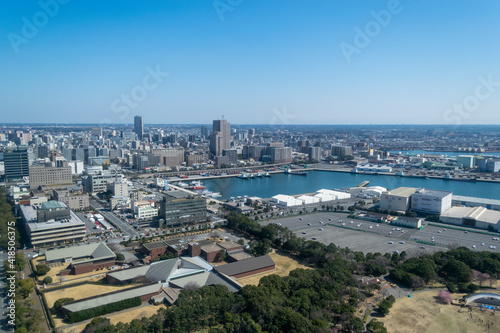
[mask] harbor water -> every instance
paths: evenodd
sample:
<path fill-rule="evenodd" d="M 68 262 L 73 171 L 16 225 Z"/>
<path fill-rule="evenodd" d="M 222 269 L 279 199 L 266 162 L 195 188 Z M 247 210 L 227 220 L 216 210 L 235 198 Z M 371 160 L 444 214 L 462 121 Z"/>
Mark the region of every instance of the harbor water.
<path fill-rule="evenodd" d="M 291 195 L 315 192 L 320 189 L 338 189 L 357 186 L 364 181 L 369 181 L 369 186 L 381 186 L 389 189 L 393 189 L 402 186 L 450 191 L 457 195 L 495 199 L 500 200 L 500 182 L 471 182 L 437 179 L 433 179 L 380 175 L 355 174 L 342 172 L 314 171 L 309 170 L 307 176 L 302 176 L 286 174 L 273 174 L 269 177 L 261 177 L 249 179 L 242 179 L 234 177 L 207 180 L 203 181 L 208 190 L 221 193 L 221 200 L 246 196 L 255 196 L 263 198 L 269 198 L 278 194 L 286 194 Z"/>

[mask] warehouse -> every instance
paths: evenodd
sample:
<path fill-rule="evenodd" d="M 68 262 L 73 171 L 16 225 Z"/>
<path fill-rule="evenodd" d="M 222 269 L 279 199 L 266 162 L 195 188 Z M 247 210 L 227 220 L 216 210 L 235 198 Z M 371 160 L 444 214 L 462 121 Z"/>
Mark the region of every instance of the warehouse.
<path fill-rule="evenodd" d="M 385 210 L 405 213 L 410 209 L 411 203 L 411 196 L 418 189 L 407 187 L 400 187 L 393 190 L 388 191 L 383 193 L 380 198 L 379 207 L 381 210 Z"/>
<path fill-rule="evenodd" d="M 440 221 L 444 223 L 467 226 L 470 226 L 482 229 L 491 230 L 500 230 L 499 221 L 500 223 L 500 212 L 493 210 L 489 210 L 483 207 L 453 207 L 447 211 L 440 216 Z"/>

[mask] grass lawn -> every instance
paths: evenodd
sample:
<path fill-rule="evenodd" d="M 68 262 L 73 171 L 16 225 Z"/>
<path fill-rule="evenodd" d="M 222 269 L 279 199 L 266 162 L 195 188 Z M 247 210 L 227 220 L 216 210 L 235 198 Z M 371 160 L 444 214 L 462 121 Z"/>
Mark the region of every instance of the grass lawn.
<path fill-rule="evenodd" d="M 379 319 L 387 328 L 388 332 L 401 333 L 440 333 L 451 332 L 455 333 L 480 332 L 488 332 L 487 323 L 494 323 L 489 332 L 500 332 L 500 314 L 495 314 L 489 311 L 481 312 L 479 308 L 473 308 L 471 313 L 468 308 L 464 308 L 459 313 L 460 305 L 445 305 L 436 301 L 435 297 L 438 293 L 438 289 L 414 294 L 412 298 L 406 297 L 399 298 L 390 310 L 390 314 L 384 318 Z M 461 299 L 464 294 L 453 294 L 454 299 Z"/>

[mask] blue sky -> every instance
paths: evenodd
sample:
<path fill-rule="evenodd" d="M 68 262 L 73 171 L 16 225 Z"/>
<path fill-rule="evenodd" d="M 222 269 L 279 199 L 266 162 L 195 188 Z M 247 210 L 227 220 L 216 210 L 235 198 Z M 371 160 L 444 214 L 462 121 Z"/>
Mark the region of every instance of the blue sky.
<path fill-rule="evenodd" d="M 111 123 L 133 123 L 133 116 L 140 113 L 146 123 L 208 123 L 222 115 L 234 124 L 500 124 L 500 19 L 500 2 L 493 0 L 406 1 L 256 0 L 97 1 L 42 0 L 38 1 L 1 1 L 0 6 L 0 122 Z"/>

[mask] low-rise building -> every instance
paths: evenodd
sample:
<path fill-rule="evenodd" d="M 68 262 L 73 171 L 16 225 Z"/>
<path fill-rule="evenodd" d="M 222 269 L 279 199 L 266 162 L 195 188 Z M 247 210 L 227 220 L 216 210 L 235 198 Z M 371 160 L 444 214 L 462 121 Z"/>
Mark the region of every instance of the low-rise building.
<path fill-rule="evenodd" d="M 423 220 L 420 218 L 411 217 L 403 216 L 397 216 L 399 217 L 395 217 L 392 221 L 391 224 L 393 224 L 401 226 L 408 228 L 412 228 L 419 229 L 421 228 L 423 224 Z"/>
<path fill-rule="evenodd" d="M 458 225 L 467 226 L 496 231 L 500 230 L 500 212 L 482 207 L 461 207 L 457 206 L 452 208 L 440 215 L 440 222 Z"/>
<path fill-rule="evenodd" d="M 73 274 L 75 275 L 82 274 L 109 267 L 115 265 L 115 255 L 111 249 L 104 243 L 94 243 L 77 246 L 67 247 L 62 249 L 48 250 L 45 254 L 46 262 L 47 264 L 58 263 L 69 264 L 67 270 L 61 271 L 61 275 Z"/>
<path fill-rule="evenodd" d="M 275 263 L 268 254 L 263 256 L 250 258 L 245 260 L 235 262 L 224 265 L 216 266 L 215 269 L 218 272 L 236 278 L 240 278 L 264 272 L 270 271 L 275 269 Z"/>

